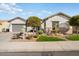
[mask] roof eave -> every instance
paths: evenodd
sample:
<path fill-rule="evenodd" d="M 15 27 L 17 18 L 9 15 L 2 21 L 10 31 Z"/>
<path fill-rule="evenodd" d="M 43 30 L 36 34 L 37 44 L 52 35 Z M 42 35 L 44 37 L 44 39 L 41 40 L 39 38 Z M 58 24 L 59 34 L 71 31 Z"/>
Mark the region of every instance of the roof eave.
<path fill-rule="evenodd" d="M 43 22 L 52 17 L 59 14 L 62 14 L 69 18 L 70 18 L 72 17 L 61 12 L 58 13 L 50 16 L 49 16 L 43 19 Z"/>

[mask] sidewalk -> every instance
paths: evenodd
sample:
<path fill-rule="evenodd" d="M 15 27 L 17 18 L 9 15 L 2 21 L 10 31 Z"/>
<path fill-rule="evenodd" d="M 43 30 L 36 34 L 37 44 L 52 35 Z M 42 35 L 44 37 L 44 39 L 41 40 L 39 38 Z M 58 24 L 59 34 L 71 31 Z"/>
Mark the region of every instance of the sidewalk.
<path fill-rule="evenodd" d="M 0 52 L 24 52 L 24 51 L 28 52 L 31 51 L 29 52 L 33 51 L 31 52 L 35 51 L 39 51 L 37 52 L 44 51 L 42 52 L 47 51 L 79 51 L 79 41 L 61 41 L 59 42 L 10 42 L 0 43 Z"/>

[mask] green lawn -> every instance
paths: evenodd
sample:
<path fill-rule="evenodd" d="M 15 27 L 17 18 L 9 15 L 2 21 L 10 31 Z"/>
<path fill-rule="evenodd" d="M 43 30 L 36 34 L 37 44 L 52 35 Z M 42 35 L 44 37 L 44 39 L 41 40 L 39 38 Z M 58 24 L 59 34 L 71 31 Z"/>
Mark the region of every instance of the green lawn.
<path fill-rule="evenodd" d="M 77 41 L 79 40 L 79 35 L 77 34 L 72 34 L 74 35 L 70 35 L 66 37 L 68 40 Z"/>
<path fill-rule="evenodd" d="M 38 41 L 66 41 L 64 39 L 56 37 L 50 37 L 42 35 L 38 37 L 37 40 Z"/>

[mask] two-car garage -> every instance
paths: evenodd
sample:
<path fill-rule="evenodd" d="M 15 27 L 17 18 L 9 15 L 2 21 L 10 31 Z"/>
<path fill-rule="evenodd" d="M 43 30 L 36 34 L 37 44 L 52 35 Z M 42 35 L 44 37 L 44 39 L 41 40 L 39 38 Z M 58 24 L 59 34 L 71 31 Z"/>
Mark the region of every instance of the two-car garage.
<path fill-rule="evenodd" d="M 10 25 L 10 29 L 9 27 L 11 33 L 12 32 L 21 32 L 23 28 L 24 30 L 25 28 L 24 29 L 25 25 L 25 20 L 23 18 L 17 17 L 13 19 L 12 19 L 9 21 Z"/>
<path fill-rule="evenodd" d="M 12 31 L 14 32 L 18 32 L 22 31 L 23 26 L 26 26 L 23 24 L 12 24 Z"/>

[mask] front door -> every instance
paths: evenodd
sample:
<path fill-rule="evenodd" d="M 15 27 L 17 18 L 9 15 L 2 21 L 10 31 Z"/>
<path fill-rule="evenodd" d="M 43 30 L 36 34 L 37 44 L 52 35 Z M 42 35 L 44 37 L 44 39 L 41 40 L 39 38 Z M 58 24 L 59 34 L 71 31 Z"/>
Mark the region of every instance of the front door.
<path fill-rule="evenodd" d="M 57 32 L 58 32 L 59 28 L 59 21 L 52 21 L 52 31 Z"/>

